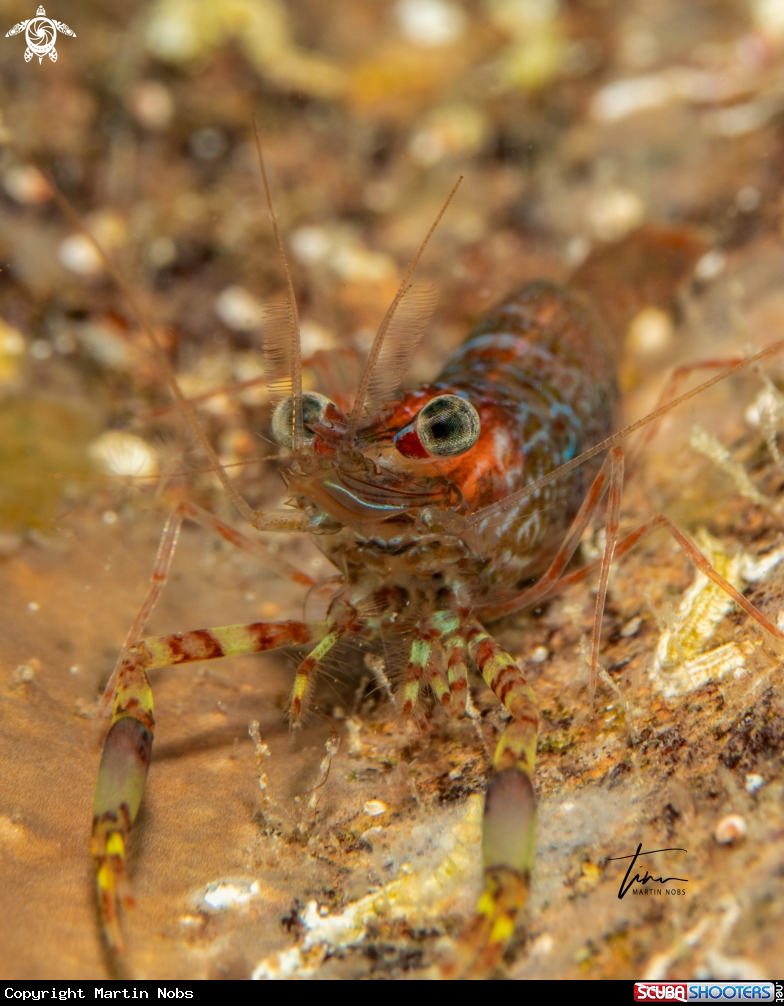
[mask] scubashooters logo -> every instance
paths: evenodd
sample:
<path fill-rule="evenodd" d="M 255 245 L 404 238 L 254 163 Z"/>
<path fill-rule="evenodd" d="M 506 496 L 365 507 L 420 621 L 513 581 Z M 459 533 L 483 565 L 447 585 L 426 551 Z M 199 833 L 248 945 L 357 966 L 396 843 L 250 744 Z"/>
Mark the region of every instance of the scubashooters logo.
<path fill-rule="evenodd" d="M 23 57 L 27 63 L 37 54 L 41 64 L 44 55 L 48 55 L 51 61 L 55 62 L 57 58 L 57 51 L 55 47 L 55 42 L 58 30 L 63 34 L 76 37 L 74 32 L 66 24 L 46 17 L 44 6 L 39 6 L 35 17 L 29 20 L 18 23 L 6 33 L 6 37 L 12 36 L 24 31 L 27 47 Z"/>
<path fill-rule="evenodd" d="M 638 1002 L 650 1002 L 663 1000 L 685 1002 L 715 1002 L 742 1001 L 773 1002 L 779 1000 L 779 982 L 766 981 L 704 982 L 695 981 L 680 982 L 652 981 L 654 982 L 634 982 L 634 1000 Z"/>

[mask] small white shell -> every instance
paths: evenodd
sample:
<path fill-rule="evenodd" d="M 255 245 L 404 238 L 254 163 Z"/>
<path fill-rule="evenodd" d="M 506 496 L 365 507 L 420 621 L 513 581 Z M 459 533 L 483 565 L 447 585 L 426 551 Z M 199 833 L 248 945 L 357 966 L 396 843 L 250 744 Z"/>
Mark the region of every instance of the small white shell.
<path fill-rule="evenodd" d="M 731 814 L 722 818 L 718 823 L 714 831 L 714 837 L 719 844 L 732 844 L 741 840 L 746 836 L 747 830 L 747 826 L 743 816 L 736 814 Z"/>

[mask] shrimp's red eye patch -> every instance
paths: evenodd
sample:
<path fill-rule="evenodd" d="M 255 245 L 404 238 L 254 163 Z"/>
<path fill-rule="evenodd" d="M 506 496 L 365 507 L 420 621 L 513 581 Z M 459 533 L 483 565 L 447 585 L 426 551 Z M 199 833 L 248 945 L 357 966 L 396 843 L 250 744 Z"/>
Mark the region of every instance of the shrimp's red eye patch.
<path fill-rule="evenodd" d="M 481 424 L 479 414 L 472 404 L 458 395 L 446 394 L 434 398 L 421 409 L 415 420 L 397 434 L 394 439 L 395 446 L 405 457 L 420 458 L 434 457 L 442 458 L 459 456 L 469 450 L 476 442 L 480 434 Z"/>

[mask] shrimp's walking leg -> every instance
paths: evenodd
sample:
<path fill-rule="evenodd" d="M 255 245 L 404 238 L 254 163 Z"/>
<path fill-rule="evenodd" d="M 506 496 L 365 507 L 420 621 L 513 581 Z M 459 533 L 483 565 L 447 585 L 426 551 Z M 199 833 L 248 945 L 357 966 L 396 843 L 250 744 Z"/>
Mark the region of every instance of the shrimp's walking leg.
<path fill-rule="evenodd" d="M 671 373 L 660 395 L 654 410 L 656 411 L 675 398 L 684 379 L 694 372 L 702 370 L 714 370 L 723 371 L 743 362 L 744 357 L 732 357 L 730 358 L 704 360 L 678 366 Z M 630 468 L 635 468 L 651 441 L 659 430 L 663 416 L 649 424 L 645 432 L 636 445 L 630 460 Z"/>
<path fill-rule="evenodd" d="M 127 634 L 116 663 L 98 706 L 99 715 L 105 716 L 114 697 L 123 660 L 128 650 L 141 634 L 147 621 L 159 598 L 168 577 L 183 519 L 183 508 L 179 505 L 168 517 L 160 541 L 148 592 Z"/>
<path fill-rule="evenodd" d="M 617 471 L 622 452 L 617 448 L 612 450 L 604 461 L 549 568 L 532 587 L 510 598 L 479 609 L 479 617 L 493 620 L 540 602 L 558 591 L 564 581 L 563 572 L 577 550 L 582 536 L 609 487 L 617 481 Z"/>
<path fill-rule="evenodd" d="M 468 624 L 467 640 L 469 652 L 485 681 L 512 716 L 501 736 L 493 758 L 494 771 L 486 795 L 483 826 L 484 889 L 479 902 L 477 917 L 468 935 L 469 951 L 474 958 L 469 973 L 484 974 L 495 964 L 514 931 L 517 918 L 526 901 L 535 850 L 536 813 L 532 780 L 535 762 L 539 720 L 538 704 L 535 694 L 515 662 L 478 623 L 473 621 Z"/>
<path fill-rule="evenodd" d="M 213 515 L 192 503 L 186 502 L 178 505 L 168 517 L 160 541 L 148 592 L 127 635 L 98 707 L 99 715 L 107 715 L 114 695 L 122 659 L 130 646 L 140 638 L 148 619 L 159 599 L 169 574 L 183 520 L 187 517 L 207 529 L 215 532 L 231 544 L 260 557 L 263 562 L 281 576 L 306 586 L 315 586 L 315 581 L 275 554 L 260 541 L 249 537 Z"/>
<path fill-rule="evenodd" d="M 304 644 L 321 639 L 328 630 L 325 624 L 310 626 L 300 621 L 229 626 L 145 639 L 128 648 L 121 659 L 114 698 L 113 719 L 104 747 L 95 791 L 91 851 L 95 865 L 100 912 L 107 940 L 112 949 L 121 951 L 123 943 L 118 921 L 118 899 L 127 907 L 133 904 L 125 868 L 127 838 L 140 806 L 150 762 L 154 730 L 153 698 L 146 672 L 151 668 L 260 652 L 283 646 Z"/>
<path fill-rule="evenodd" d="M 455 694 L 462 695 L 462 707 L 465 708 L 467 685 L 465 651 L 465 639 L 460 614 L 448 611 L 439 611 L 416 623 L 403 685 L 403 715 L 411 715 L 419 699 L 423 678 L 430 685 L 439 703 L 453 711 L 456 705 L 460 708 L 460 699 L 455 700 Z M 431 657 L 433 642 L 440 638 L 448 659 L 448 674 L 431 662 Z"/>
<path fill-rule="evenodd" d="M 623 537 L 616 545 L 613 558 L 617 560 L 624 556 L 643 538 L 659 528 L 665 528 L 697 567 L 702 572 L 730 597 L 766 631 L 779 640 L 784 640 L 784 633 L 720 574 L 714 568 L 692 540 L 663 514 L 657 514 Z M 581 582 L 596 571 L 604 559 L 591 563 L 561 578 L 547 593 L 543 600 L 558 593 L 567 587 Z"/>
<path fill-rule="evenodd" d="M 336 627 L 327 632 L 317 645 L 298 667 L 293 687 L 290 708 L 291 722 L 295 725 L 300 725 L 302 713 L 313 684 L 313 673 L 318 663 L 332 649 L 335 644 L 348 630 L 344 627 Z"/>
<path fill-rule="evenodd" d="M 414 637 L 411 644 L 408 663 L 406 668 L 403 687 L 403 706 L 402 711 L 405 716 L 410 716 L 418 703 L 421 685 L 431 656 L 433 633 L 429 625 L 429 619 L 423 619 L 414 626 Z"/>
<path fill-rule="evenodd" d="M 447 663 L 447 675 L 450 693 L 449 713 L 458 717 L 466 712 L 468 686 L 465 631 L 459 620 L 457 625 L 451 629 L 447 629 L 442 639 L 442 644 L 445 651 Z"/>
<path fill-rule="evenodd" d="M 620 514 L 620 508 L 623 486 L 624 458 L 623 451 L 619 448 L 612 448 L 609 457 L 611 469 L 605 528 L 605 545 L 601 563 L 599 584 L 597 594 L 593 626 L 590 668 L 589 690 L 591 709 L 593 710 L 602 623 L 609 579 L 610 570 L 617 542 Z"/>

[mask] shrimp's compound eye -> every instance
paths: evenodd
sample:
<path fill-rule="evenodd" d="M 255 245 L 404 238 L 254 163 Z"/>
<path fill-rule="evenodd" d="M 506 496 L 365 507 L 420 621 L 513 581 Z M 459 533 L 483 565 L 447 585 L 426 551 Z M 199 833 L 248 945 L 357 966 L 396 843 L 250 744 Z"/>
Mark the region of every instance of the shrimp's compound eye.
<path fill-rule="evenodd" d="M 397 448 L 404 456 L 445 458 L 458 456 L 469 450 L 476 442 L 480 434 L 481 424 L 479 414 L 471 403 L 459 396 L 449 394 L 435 397 L 421 409 L 415 421 L 395 436 L 394 441 Z"/>
<path fill-rule="evenodd" d="M 314 392 L 305 392 L 302 396 L 304 435 L 304 442 L 308 447 L 314 443 L 315 435 L 310 427 L 314 424 L 319 423 L 323 420 L 327 406 L 332 403 L 324 396 Z M 272 422 L 272 432 L 275 439 L 281 446 L 289 448 L 293 447 L 292 412 L 293 397 L 289 396 L 279 402 L 273 413 Z"/>

